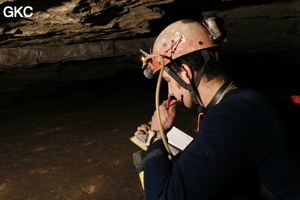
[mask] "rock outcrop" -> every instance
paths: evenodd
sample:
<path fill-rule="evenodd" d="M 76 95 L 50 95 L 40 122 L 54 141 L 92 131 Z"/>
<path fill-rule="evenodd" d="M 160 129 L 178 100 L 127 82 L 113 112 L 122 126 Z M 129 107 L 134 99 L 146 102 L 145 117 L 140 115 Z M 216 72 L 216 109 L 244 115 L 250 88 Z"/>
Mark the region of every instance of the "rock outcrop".
<path fill-rule="evenodd" d="M 188 0 L 111 0 L 56 0 L 44 2 L 37 0 L 0 0 L 0 65 L 3 70 L 3 66 L 30 66 L 45 63 L 54 63 L 62 61 L 89 59 L 105 57 L 119 56 L 118 47 L 124 55 L 139 51 L 135 47 L 144 48 L 143 43 L 149 46 L 147 37 L 156 37 L 153 28 L 160 30 L 167 24 L 178 19 L 191 17 L 201 21 L 202 15 L 214 15 L 225 21 L 224 27 L 227 32 L 227 37 L 224 44 L 225 53 L 294 51 L 299 49 L 300 43 L 300 0 L 271 1 L 267 0 L 253 2 L 228 0 L 203 1 L 199 4 L 195 5 L 194 1 Z M 13 13 L 17 16 L 7 16 Z M 147 38 L 143 42 L 141 38 Z M 125 43 L 119 40 L 127 40 Z M 121 46 L 127 42 L 127 46 Z M 25 10 L 26 5 L 29 9 Z M 12 12 L 17 10 L 20 12 Z"/>
<path fill-rule="evenodd" d="M 224 21 L 223 27 L 227 34 L 226 38 L 221 42 L 223 46 L 222 54 L 229 54 L 233 58 L 237 58 L 236 54 L 249 54 L 244 58 L 251 59 L 251 67 L 260 67 L 264 61 L 269 65 L 284 65 L 286 70 L 291 71 L 295 63 L 299 63 L 300 31 L 300 0 L 256 0 L 252 1 L 242 0 L 205 0 L 197 3 L 193 0 L 53 0 L 49 1 L 33 0 L 0 0 L 0 105 L 8 105 L 13 101 L 21 99 L 28 99 L 32 93 L 42 93 L 57 87 L 61 84 L 93 80 L 113 75 L 119 72 L 140 67 L 139 58 L 139 49 L 148 50 L 159 32 L 168 24 L 181 18 L 193 18 L 197 20 L 202 20 L 203 16 L 215 16 Z M 274 66 L 266 69 L 275 70 Z"/>

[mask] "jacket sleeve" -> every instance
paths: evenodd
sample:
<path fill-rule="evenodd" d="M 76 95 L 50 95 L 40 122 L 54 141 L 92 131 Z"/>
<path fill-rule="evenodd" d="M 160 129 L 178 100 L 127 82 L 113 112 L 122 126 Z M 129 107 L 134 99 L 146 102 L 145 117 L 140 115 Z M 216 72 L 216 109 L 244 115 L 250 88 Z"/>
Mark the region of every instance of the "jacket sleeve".
<path fill-rule="evenodd" d="M 249 133 L 251 129 L 249 126 L 249 121 L 247 116 L 232 114 L 232 110 L 228 111 L 224 110 L 215 114 L 208 115 L 202 120 L 201 129 L 193 142 L 182 154 L 179 160 L 175 163 L 169 160 L 167 154 L 156 156 L 148 160 L 144 168 L 145 186 L 145 194 L 146 200 L 153 200 L 160 199 L 164 200 L 191 199 L 211 199 L 217 194 L 224 191 L 224 185 L 230 181 L 230 179 L 243 170 L 243 166 L 253 159 L 253 140 L 255 136 Z M 148 148 L 147 153 L 159 148 L 164 148 L 163 141 L 157 141 Z"/>
<path fill-rule="evenodd" d="M 145 165 L 144 171 L 145 191 L 145 196 L 147 200 L 150 199 L 148 200 L 160 199 L 160 197 L 163 191 L 164 186 L 166 183 L 169 175 L 173 168 L 173 164 L 172 163 L 168 158 L 168 153 L 165 148 L 162 140 L 158 140 L 149 147 L 146 153 L 148 155 L 152 152 L 157 149 L 161 149 L 164 153 L 156 156 L 149 159 Z"/>

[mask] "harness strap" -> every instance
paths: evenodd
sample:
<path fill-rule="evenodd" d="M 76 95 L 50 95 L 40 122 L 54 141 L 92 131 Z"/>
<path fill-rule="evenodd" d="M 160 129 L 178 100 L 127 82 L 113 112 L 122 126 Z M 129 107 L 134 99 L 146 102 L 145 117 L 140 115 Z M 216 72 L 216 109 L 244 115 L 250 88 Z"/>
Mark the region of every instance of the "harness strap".
<path fill-rule="evenodd" d="M 162 149 L 156 149 L 154 150 L 141 160 L 139 164 L 138 162 L 137 169 L 138 173 L 142 172 L 144 169 L 145 163 L 151 158 L 155 156 L 165 154 L 165 151 Z"/>
<path fill-rule="evenodd" d="M 204 74 L 205 69 L 209 66 L 211 61 L 212 61 L 212 57 L 214 57 L 217 59 L 218 59 L 216 54 L 215 56 L 210 50 L 205 49 L 200 51 L 202 56 L 204 60 L 204 64 L 203 65 L 196 75 L 193 82 L 190 84 L 187 83 L 180 78 L 177 73 L 167 66 L 165 66 L 165 71 L 181 86 L 187 90 L 189 90 L 190 94 L 194 104 L 200 105 L 199 104 L 197 96 L 199 96 L 201 102 L 201 98 L 200 95 L 197 90 L 197 86 L 198 86 Z"/>
<path fill-rule="evenodd" d="M 219 99 L 223 93 L 232 83 L 232 81 L 226 81 L 219 89 L 213 97 L 207 106 L 206 105 L 205 112 L 214 105 L 216 104 L 216 103 Z"/>

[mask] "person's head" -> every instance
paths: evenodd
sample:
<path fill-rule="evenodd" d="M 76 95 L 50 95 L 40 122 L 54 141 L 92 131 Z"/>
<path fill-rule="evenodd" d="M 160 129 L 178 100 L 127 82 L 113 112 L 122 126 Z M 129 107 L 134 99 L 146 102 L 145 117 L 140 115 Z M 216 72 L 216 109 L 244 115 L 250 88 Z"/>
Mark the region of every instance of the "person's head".
<path fill-rule="evenodd" d="M 160 55 L 161 57 L 155 57 L 150 60 L 144 73 L 147 78 L 152 78 L 154 74 L 160 70 L 162 66 L 161 59 L 164 59 L 165 67 L 164 77 L 168 82 L 169 92 L 176 97 L 180 101 L 187 105 L 185 106 L 190 107 L 188 96 L 196 103 L 195 97 L 192 93 L 197 93 L 196 88 L 200 82 L 201 78 L 205 75 L 209 80 L 221 75 L 222 73 L 218 66 L 217 61 L 218 60 L 216 50 L 219 45 L 214 41 L 218 36 L 217 29 L 213 29 L 206 24 L 187 19 L 185 20 L 181 20 L 173 23 L 167 27 L 160 33 L 155 42 L 152 51 L 152 55 Z M 186 102 L 183 98 L 187 99 Z"/>
<path fill-rule="evenodd" d="M 177 99 L 186 107 L 189 108 L 194 104 L 198 104 L 195 99 L 192 99 L 193 95 L 190 93 L 196 93 L 197 88 L 201 80 L 207 82 L 216 79 L 222 81 L 226 79 L 225 75 L 220 66 L 214 54 L 214 49 L 210 49 L 211 57 L 207 61 L 203 56 L 201 50 L 196 51 L 180 57 L 169 63 L 165 69 L 163 74 L 163 78 L 168 82 L 168 86 L 169 94 L 173 95 Z"/>

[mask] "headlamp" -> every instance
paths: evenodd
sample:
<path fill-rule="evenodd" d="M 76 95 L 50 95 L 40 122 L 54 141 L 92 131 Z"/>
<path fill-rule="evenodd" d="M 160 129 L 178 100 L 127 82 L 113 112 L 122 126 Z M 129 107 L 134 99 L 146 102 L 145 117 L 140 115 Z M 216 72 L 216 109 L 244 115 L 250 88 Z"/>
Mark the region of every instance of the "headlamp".
<path fill-rule="evenodd" d="M 153 65 L 151 64 L 153 56 L 154 57 L 162 57 L 158 55 L 153 55 L 149 54 L 142 50 L 139 50 L 146 56 L 141 58 L 143 62 L 142 67 L 142 69 L 144 69 L 143 75 L 144 74 L 146 78 L 151 79 L 153 78 L 155 73 L 154 72 L 154 67 L 152 67 Z"/>
<path fill-rule="evenodd" d="M 146 68 L 143 73 L 146 78 L 151 79 L 154 77 L 154 73 L 153 72 L 150 68 Z"/>

